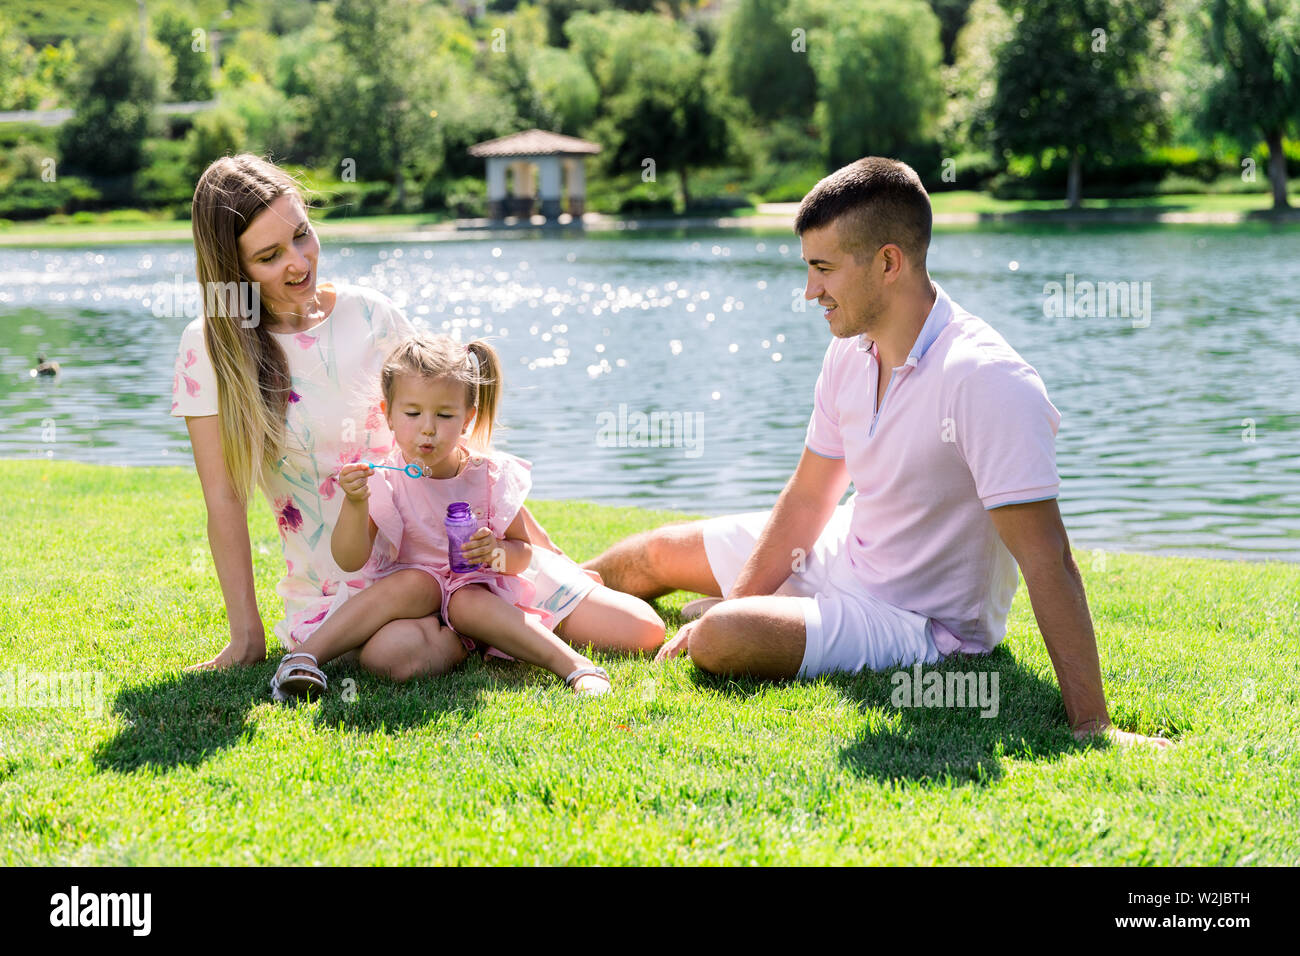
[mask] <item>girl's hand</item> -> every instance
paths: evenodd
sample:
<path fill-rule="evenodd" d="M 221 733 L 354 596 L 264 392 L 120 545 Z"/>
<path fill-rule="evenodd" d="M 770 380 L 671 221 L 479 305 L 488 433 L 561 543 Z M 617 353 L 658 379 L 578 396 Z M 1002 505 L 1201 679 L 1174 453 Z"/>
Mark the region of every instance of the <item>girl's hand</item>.
<path fill-rule="evenodd" d="M 357 503 L 364 503 L 369 498 L 368 477 L 374 473 L 374 469 L 364 463 L 352 463 L 343 466 L 340 470 L 338 481 L 348 500 Z"/>
<path fill-rule="evenodd" d="M 505 555 L 503 550 L 499 562 L 499 567 L 493 566 L 494 555 L 500 547 L 500 543 L 490 529 L 485 527 L 480 529 L 466 541 L 462 548 L 463 556 L 468 563 L 476 565 L 486 565 L 491 567 L 495 570 L 504 570 Z"/>

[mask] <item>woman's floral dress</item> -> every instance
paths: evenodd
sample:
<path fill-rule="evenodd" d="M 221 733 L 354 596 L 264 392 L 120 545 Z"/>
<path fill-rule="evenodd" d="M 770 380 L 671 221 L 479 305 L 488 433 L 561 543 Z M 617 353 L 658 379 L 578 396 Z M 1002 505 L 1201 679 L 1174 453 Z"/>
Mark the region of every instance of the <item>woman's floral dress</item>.
<path fill-rule="evenodd" d="M 400 340 L 416 331 L 406 317 L 381 293 L 359 286 L 337 285 L 335 306 L 326 320 L 306 332 L 275 335 L 287 355 L 292 389 L 286 417 L 286 445 L 282 459 L 262 476 L 262 488 L 276 518 L 287 569 L 276 590 L 285 600 L 285 617 L 273 629 L 286 650 L 306 638 L 332 608 L 367 584 L 359 572 L 345 573 L 332 561 L 330 539 L 344 496 L 335 479 L 340 466 L 349 462 L 384 460 L 394 449 L 394 439 L 380 408 L 379 378 L 383 360 Z M 184 329 L 176 359 L 171 412 L 172 416 L 210 416 L 218 413 L 216 381 L 204 342 L 202 316 Z"/>

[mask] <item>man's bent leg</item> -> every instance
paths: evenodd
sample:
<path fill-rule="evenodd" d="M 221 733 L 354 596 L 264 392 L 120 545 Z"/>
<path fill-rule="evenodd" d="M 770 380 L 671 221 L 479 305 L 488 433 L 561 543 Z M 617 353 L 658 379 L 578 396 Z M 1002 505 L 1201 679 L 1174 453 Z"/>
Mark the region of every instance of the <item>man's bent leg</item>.
<path fill-rule="evenodd" d="M 747 674 L 764 678 L 811 677 L 833 672 L 880 671 L 917 662 L 932 664 L 940 658 L 926 616 L 902 609 L 860 592 L 842 592 L 811 597 L 772 596 L 741 598 L 726 601 L 707 612 L 695 625 L 686 649 L 697 666 L 714 673 Z"/>
<path fill-rule="evenodd" d="M 803 663 L 806 644 L 805 602 L 812 599 L 781 596 L 756 596 L 725 601 L 706 612 L 693 626 L 687 649 L 692 660 L 700 669 L 717 674 L 740 674 L 769 679 L 789 678 L 797 675 Z"/>
<path fill-rule="evenodd" d="M 647 600 L 680 589 L 715 596 L 722 594 L 710 568 L 701 530 L 702 521 L 671 525 L 633 535 L 617 543 L 597 557 L 585 563 L 582 567 L 597 571 L 607 587 Z"/>

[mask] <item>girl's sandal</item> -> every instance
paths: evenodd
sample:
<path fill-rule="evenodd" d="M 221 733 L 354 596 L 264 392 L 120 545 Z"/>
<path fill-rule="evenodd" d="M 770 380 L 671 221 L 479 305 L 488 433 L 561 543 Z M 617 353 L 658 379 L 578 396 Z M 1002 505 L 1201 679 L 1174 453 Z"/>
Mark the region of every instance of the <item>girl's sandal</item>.
<path fill-rule="evenodd" d="M 603 668 L 592 666 L 585 666 L 575 670 L 565 678 L 566 685 L 574 690 L 575 694 L 582 696 L 601 696 L 610 692 L 612 688 L 609 676 Z M 577 681 L 586 676 L 594 676 L 604 680 L 604 687 L 598 686 L 594 688 L 580 688 L 576 686 Z"/>
<path fill-rule="evenodd" d="M 318 666 L 317 658 L 308 652 L 290 652 L 283 656 L 275 674 L 270 681 L 272 699 L 277 702 L 287 702 L 293 698 L 311 700 L 327 689 L 327 681 L 325 675 Z M 308 659 L 311 663 L 293 663 L 293 659 Z"/>

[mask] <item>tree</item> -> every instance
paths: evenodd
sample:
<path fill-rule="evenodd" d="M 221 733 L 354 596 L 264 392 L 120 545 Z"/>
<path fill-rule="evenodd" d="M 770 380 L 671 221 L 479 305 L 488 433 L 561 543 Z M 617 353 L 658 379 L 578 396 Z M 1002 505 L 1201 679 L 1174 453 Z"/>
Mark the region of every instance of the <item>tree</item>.
<path fill-rule="evenodd" d="M 822 22 L 809 33 L 809 54 L 817 81 L 817 125 L 821 128 L 827 160 L 833 169 L 866 155 L 896 156 L 931 139 L 944 102 L 940 74 L 942 56 L 938 19 L 922 0 L 856 0 L 852 3 L 838 1 L 828 6 L 810 5 L 811 12 Z"/>
<path fill-rule="evenodd" d="M 570 51 L 545 46 L 534 51 L 529 61 L 528 81 L 533 93 L 532 104 L 540 125 L 567 134 L 575 134 L 595 117 L 599 101 L 599 90 L 580 58 Z"/>
<path fill-rule="evenodd" d="M 1282 138 L 1300 124 L 1300 0 L 1212 0 L 1208 8 L 1195 13 L 1208 59 L 1218 66 L 1205 99 L 1204 126 L 1211 130 L 1222 130 L 1248 144 L 1262 134 L 1269 150 L 1268 169 L 1275 211 L 1288 208 L 1286 160 Z"/>
<path fill-rule="evenodd" d="M 60 150 L 64 161 L 69 167 L 103 175 L 121 175 L 133 173 L 142 166 L 144 141 L 153 125 L 153 111 L 159 98 L 160 78 L 154 62 L 139 50 L 139 37 L 130 26 L 122 25 L 110 32 L 106 38 L 88 52 L 75 82 L 73 100 L 74 116 L 60 129 Z"/>
<path fill-rule="evenodd" d="M 725 20 L 714 56 L 730 93 L 746 101 L 757 116 L 765 120 L 789 117 L 810 117 L 816 102 L 816 81 L 807 51 L 807 23 L 802 24 L 785 0 L 740 0 Z"/>
<path fill-rule="evenodd" d="M 1013 35 L 1001 49 L 992 112 L 994 145 L 1004 156 L 1009 152 L 1034 155 L 1063 152 L 1068 157 L 1067 204 L 1076 209 L 1081 201 L 1083 159 L 1096 160 L 1139 149 L 1163 128 L 1164 120 L 1153 69 L 1155 44 L 1163 0 L 1003 0 L 1014 22 Z"/>
<path fill-rule="evenodd" d="M 968 20 L 968 12 L 973 0 L 929 0 L 929 4 L 940 22 L 945 64 L 955 62 L 957 37 Z"/>
<path fill-rule="evenodd" d="M 212 96 L 211 74 L 212 64 L 210 53 L 206 50 L 206 36 L 200 33 L 201 43 L 193 33 L 199 25 L 196 18 L 173 7 L 166 7 L 152 15 L 153 34 L 171 56 L 174 64 L 174 75 L 171 95 L 177 102 L 208 101 Z"/>
<path fill-rule="evenodd" d="M 1012 35 L 1013 22 L 997 0 L 976 0 L 969 8 L 966 24 L 957 35 L 954 45 L 954 63 L 942 69 L 947 97 L 947 108 L 940 125 L 942 141 L 951 148 L 949 155 L 967 150 L 983 150 L 989 148 L 991 136 L 991 111 L 996 89 L 997 63 L 1003 46 Z"/>
<path fill-rule="evenodd" d="M 33 109 L 39 107 L 44 89 L 37 77 L 37 54 L 24 37 L 5 23 L 0 23 L 0 110 L 14 110 Z"/>
<path fill-rule="evenodd" d="M 325 111 L 326 122 L 338 124 L 339 157 L 363 158 L 374 171 L 370 177 L 389 180 L 395 187 L 395 205 L 400 209 L 406 206 L 408 177 L 428 178 L 441 162 L 443 149 L 432 92 L 431 57 L 418 22 L 415 0 L 339 0 L 334 9 L 338 40 L 346 63 L 334 66 L 331 100 L 342 112 Z"/>
<path fill-rule="evenodd" d="M 662 16 L 608 11 L 597 14 L 577 14 L 565 26 L 572 46 L 600 87 L 606 111 L 592 134 L 608 148 L 603 160 L 613 172 L 644 172 L 647 160 L 653 160 L 655 173 L 672 170 L 679 174 L 684 203 L 689 204 L 689 167 L 722 163 L 732 156 L 734 140 L 729 128 L 730 110 L 726 98 L 709 76 L 704 57 L 697 52 L 695 34 L 687 27 Z"/>

